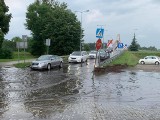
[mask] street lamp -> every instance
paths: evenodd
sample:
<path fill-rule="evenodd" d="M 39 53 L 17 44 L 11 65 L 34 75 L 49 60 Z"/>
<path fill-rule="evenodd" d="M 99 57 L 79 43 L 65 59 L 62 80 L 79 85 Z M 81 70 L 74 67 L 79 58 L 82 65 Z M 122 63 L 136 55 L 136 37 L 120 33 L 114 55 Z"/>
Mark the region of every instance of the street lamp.
<path fill-rule="evenodd" d="M 82 35 L 82 14 L 85 12 L 89 12 L 89 10 L 84 10 L 86 11 L 74 11 L 77 12 L 81 13 L 81 25 L 80 38 L 80 50 L 81 52 L 81 47 Z"/>

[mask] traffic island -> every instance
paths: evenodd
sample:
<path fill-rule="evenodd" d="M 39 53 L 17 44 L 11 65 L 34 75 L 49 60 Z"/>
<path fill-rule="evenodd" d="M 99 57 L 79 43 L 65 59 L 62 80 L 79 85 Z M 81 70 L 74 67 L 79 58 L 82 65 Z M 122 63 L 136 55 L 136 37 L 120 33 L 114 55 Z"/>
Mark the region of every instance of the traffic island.
<path fill-rule="evenodd" d="M 120 65 L 106 66 L 94 67 L 94 73 L 103 72 L 122 72 L 122 69 L 124 69 L 128 67 L 128 65 L 124 64 L 126 65 Z"/>

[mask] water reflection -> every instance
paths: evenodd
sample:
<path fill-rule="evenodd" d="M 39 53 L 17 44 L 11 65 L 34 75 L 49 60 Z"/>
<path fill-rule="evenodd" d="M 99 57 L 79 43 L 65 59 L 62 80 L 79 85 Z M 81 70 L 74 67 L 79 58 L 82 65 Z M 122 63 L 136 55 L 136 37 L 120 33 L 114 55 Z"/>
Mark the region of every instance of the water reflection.
<path fill-rule="evenodd" d="M 31 71 L 28 67 L 27 69 L 7 68 L 2 68 L 0 71 L 0 119 L 4 120 L 13 119 L 18 119 L 22 118 L 26 119 L 43 119 L 50 120 L 57 119 L 59 120 L 64 118 L 73 120 L 76 119 L 82 119 L 86 120 L 91 119 L 98 119 L 96 115 L 97 111 L 106 111 L 101 109 L 104 107 L 113 106 L 126 105 L 134 106 L 136 105 L 148 107 L 156 104 L 160 104 L 160 73 L 150 72 L 137 71 L 124 69 L 123 72 L 110 72 L 98 74 L 93 74 L 94 60 L 89 60 L 87 64 L 70 64 L 66 65 L 61 69 L 56 68 L 50 71 Z M 74 115 L 76 116 L 72 116 L 74 110 Z"/>
<path fill-rule="evenodd" d="M 33 114 L 33 116 L 36 116 L 40 118 L 45 118 L 51 115 L 50 114 L 50 113 L 54 113 L 55 111 L 59 111 L 59 112 L 63 111 L 65 107 L 69 104 L 73 102 L 78 98 L 74 97 L 70 97 L 72 96 L 79 93 L 79 86 L 81 86 L 81 84 L 77 78 L 76 76 L 72 75 L 66 74 L 63 69 L 54 69 L 50 71 L 30 71 L 29 69 L 5 68 L 1 70 L 1 74 L 3 74 L 0 79 L 1 85 L 0 83 L 1 91 L 0 102 L 1 113 L 3 112 L 1 111 L 6 111 L 7 107 L 6 100 L 10 101 L 8 102 L 11 108 L 12 107 L 14 106 L 11 106 L 18 103 L 16 102 L 23 103 L 27 111 L 25 112 L 29 112 Z M 8 113 L 9 113 L 13 110 L 9 108 Z M 21 109 L 22 105 L 18 107 Z"/>

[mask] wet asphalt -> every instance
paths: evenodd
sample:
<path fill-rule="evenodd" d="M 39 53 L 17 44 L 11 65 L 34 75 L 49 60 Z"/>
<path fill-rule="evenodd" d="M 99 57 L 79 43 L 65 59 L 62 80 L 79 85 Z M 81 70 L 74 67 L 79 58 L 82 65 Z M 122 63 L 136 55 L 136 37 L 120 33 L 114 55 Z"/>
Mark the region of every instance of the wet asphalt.
<path fill-rule="evenodd" d="M 0 72 L 0 120 L 160 120 L 160 72 L 148 72 L 141 70 L 125 69 L 119 72 L 95 73 L 93 72 L 94 64 L 95 60 L 88 60 L 87 65 L 86 63 L 80 64 L 65 64 L 62 69 L 56 68 L 49 71 L 41 70 L 43 71 L 34 71 L 29 69 L 31 68 L 20 69 L 12 67 L 1 67 Z"/>

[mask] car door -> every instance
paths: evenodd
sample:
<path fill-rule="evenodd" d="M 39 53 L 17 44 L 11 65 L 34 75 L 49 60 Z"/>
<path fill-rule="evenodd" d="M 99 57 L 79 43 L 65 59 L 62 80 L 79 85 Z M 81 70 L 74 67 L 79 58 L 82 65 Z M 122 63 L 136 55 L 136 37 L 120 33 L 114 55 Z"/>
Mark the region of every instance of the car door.
<path fill-rule="evenodd" d="M 84 60 L 85 62 L 88 58 L 88 56 L 87 52 L 83 52 Z"/>
<path fill-rule="evenodd" d="M 52 67 L 56 65 L 56 60 L 55 56 L 52 56 L 51 59 L 51 65 Z"/>
<path fill-rule="evenodd" d="M 154 64 L 155 64 L 155 63 L 157 60 L 157 58 L 153 56 L 152 59 L 151 63 Z"/>
<path fill-rule="evenodd" d="M 145 58 L 145 63 L 147 64 L 151 64 L 152 62 L 152 57 L 149 56 Z"/>

